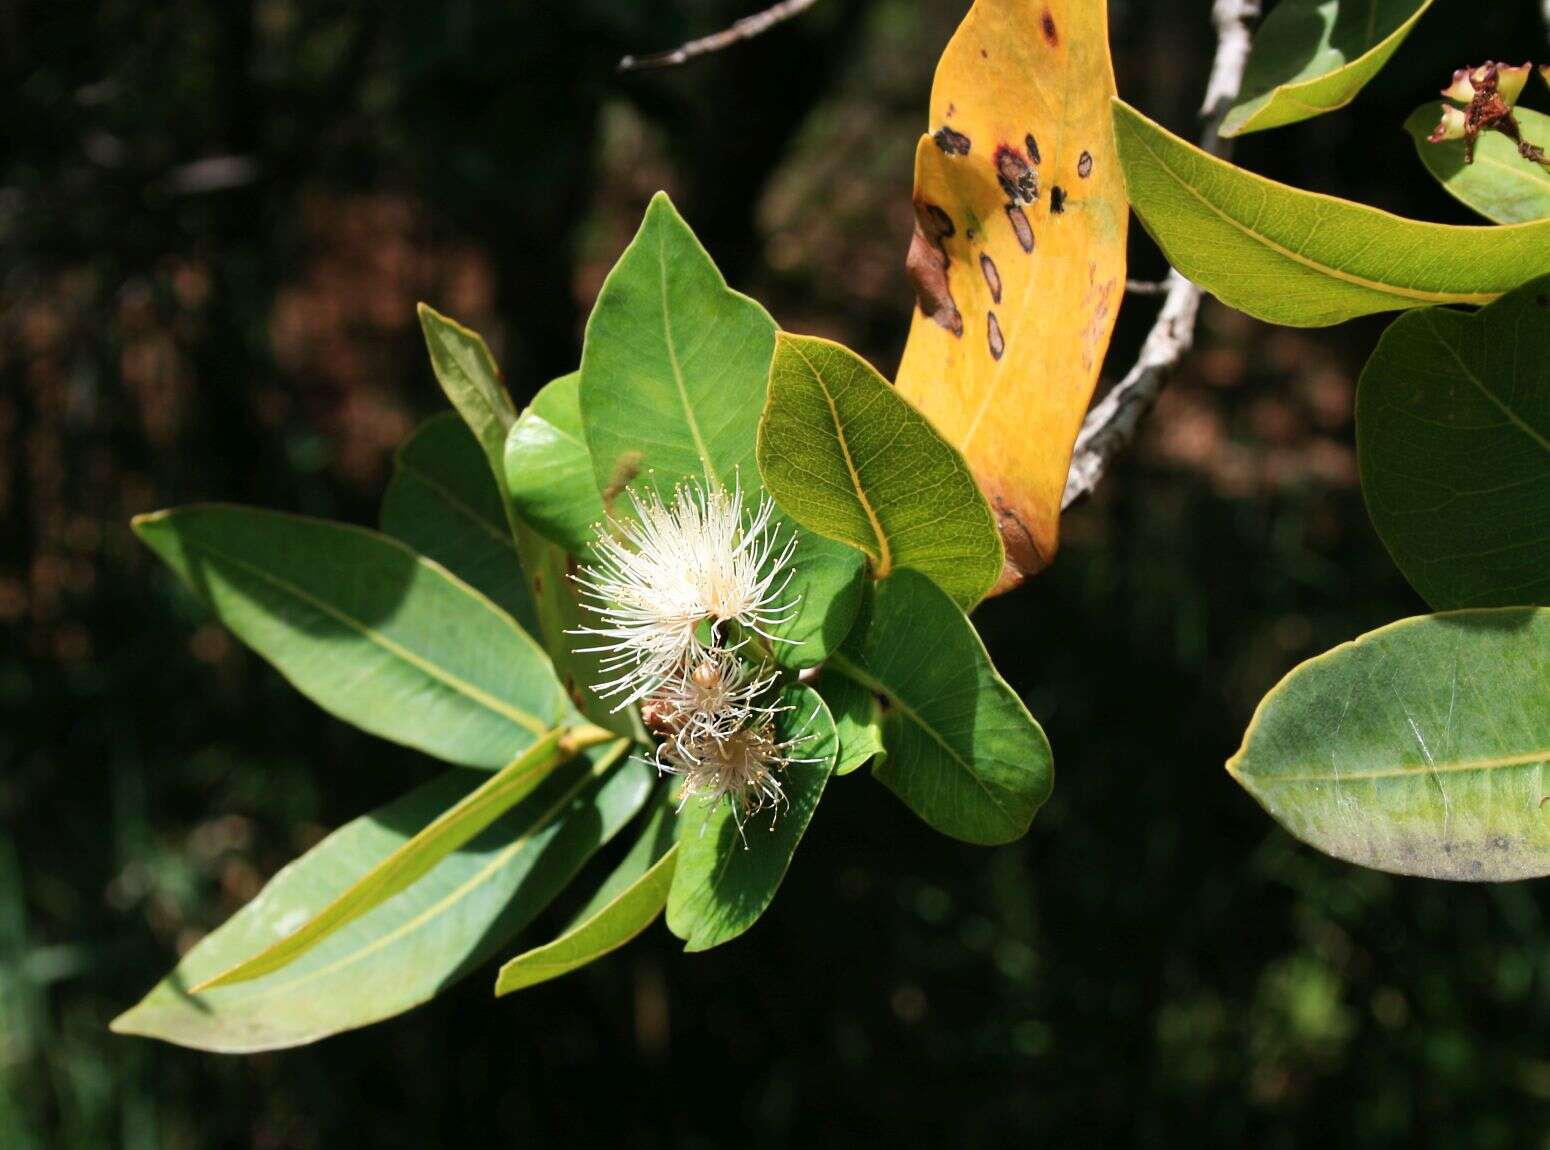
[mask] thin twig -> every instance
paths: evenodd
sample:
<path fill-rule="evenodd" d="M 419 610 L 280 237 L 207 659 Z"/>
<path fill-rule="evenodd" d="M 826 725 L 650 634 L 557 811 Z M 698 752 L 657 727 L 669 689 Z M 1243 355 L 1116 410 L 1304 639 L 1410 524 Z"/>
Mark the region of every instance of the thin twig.
<path fill-rule="evenodd" d="M 1169 289 L 1169 283 L 1166 279 L 1161 281 L 1154 281 L 1130 279 L 1126 284 L 1126 292 L 1133 295 L 1146 296 L 1156 296 L 1165 294 Z"/>
<path fill-rule="evenodd" d="M 1078 435 L 1062 503 L 1063 510 L 1093 491 L 1115 458 L 1133 442 L 1142 420 L 1193 345 L 1202 291 L 1171 268 L 1161 309 L 1133 367 L 1088 414 Z M 1239 93 L 1252 42 L 1251 22 L 1261 14 L 1259 0 L 1215 0 L 1213 11 L 1217 45 L 1202 107 L 1201 147 L 1223 158 L 1230 153 L 1230 143 L 1220 138 L 1220 124 Z"/>
<path fill-rule="evenodd" d="M 679 66 L 695 58 L 722 50 L 736 43 L 752 39 L 811 8 L 818 0 L 781 0 L 766 9 L 737 21 L 728 28 L 713 34 L 690 41 L 670 51 L 642 56 L 627 55 L 619 61 L 618 70 L 623 72 Z"/>

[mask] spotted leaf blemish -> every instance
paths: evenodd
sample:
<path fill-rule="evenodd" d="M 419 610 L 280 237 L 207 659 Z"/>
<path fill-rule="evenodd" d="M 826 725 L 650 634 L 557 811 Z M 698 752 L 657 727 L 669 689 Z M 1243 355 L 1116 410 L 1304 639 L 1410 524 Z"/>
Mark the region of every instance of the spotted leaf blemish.
<path fill-rule="evenodd" d="M 948 155 L 967 156 L 971 149 L 971 141 L 968 136 L 944 125 L 933 136 L 933 140 L 941 151 Z"/>
<path fill-rule="evenodd" d="M 994 302 L 999 304 L 1002 296 L 1002 285 L 998 269 L 989 254 L 982 253 L 979 258 L 980 267 Z"/>
<path fill-rule="evenodd" d="M 1030 253 L 1034 250 L 1035 239 L 1030 223 L 1021 207 L 1015 204 L 1007 204 L 1005 210 L 1019 244 L 1025 252 Z"/>
<path fill-rule="evenodd" d="M 996 361 L 1001 359 L 1005 349 L 1005 341 L 998 321 L 994 312 L 987 312 L 987 333 L 989 352 Z"/>
<path fill-rule="evenodd" d="M 1050 12 L 1047 8 L 1042 15 L 1041 26 L 1044 37 L 1051 47 L 1059 47 L 1059 37 L 1056 24 Z"/>
<path fill-rule="evenodd" d="M 1038 181 L 1037 174 L 1014 148 L 1003 145 L 996 150 L 994 160 L 998 180 L 1009 201 L 1031 203 L 1038 198 Z"/>
<path fill-rule="evenodd" d="M 1030 132 L 1026 134 L 1025 143 L 1029 158 L 1034 165 L 1038 165 L 1042 163 L 1041 154 L 1035 136 Z"/>
<path fill-rule="evenodd" d="M 937 204 L 917 203 L 915 226 L 906 260 L 906 271 L 915 287 L 918 305 L 923 313 L 952 334 L 961 337 L 963 333 L 963 320 L 952 294 L 948 276 L 950 263 L 945 244 L 946 239 L 955 234 L 956 228 L 949 214 Z"/>
<path fill-rule="evenodd" d="M 1050 205 L 1051 214 L 1057 215 L 1063 213 L 1065 209 L 1066 197 L 1066 192 L 1058 185 L 1051 188 Z"/>
<path fill-rule="evenodd" d="M 1080 178 L 1085 179 L 1089 178 L 1091 174 L 1093 166 L 1093 157 L 1089 151 L 1084 150 L 1080 155 L 1077 167 L 1078 174 Z"/>

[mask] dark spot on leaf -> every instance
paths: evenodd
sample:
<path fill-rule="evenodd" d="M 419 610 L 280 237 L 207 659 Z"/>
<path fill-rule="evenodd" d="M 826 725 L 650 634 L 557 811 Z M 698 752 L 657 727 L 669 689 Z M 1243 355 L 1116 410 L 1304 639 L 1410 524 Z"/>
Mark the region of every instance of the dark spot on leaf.
<path fill-rule="evenodd" d="M 988 50 L 981 48 L 980 53 L 982 59 L 988 59 Z"/>
<path fill-rule="evenodd" d="M 1044 37 L 1052 48 L 1059 45 L 1058 31 L 1054 19 L 1047 8 L 1042 15 L 1041 26 Z"/>
<path fill-rule="evenodd" d="M 976 228 L 970 227 L 965 230 L 965 239 L 972 242 L 976 236 Z"/>
<path fill-rule="evenodd" d="M 1034 250 L 1035 238 L 1030 224 L 1022 208 L 1014 204 L 1008 204 L 1005 210 L 1020 245 L 1024 251 L 1030 253 Z"/>
<path fill-rule="evenodd" d="M 1038 197 L 1038 183 L 1037 174 L 1014 148 L 1003 145 L 996 150 L 994 159 L 998 180 L 1009 201 L 1031 203 Z"/>
<path fill-rule="evenodd" d="M 987 312 L 988 321 L 987 328 L 989 349 L 993 358 L 998 360 L 1002 357 L 1005 347 L 1005 341 L 996 316 L 994 312 Z"/>
<path fill-rule="evenodd" d="M 1030 131 L 1025 138 L 1025 143 L 1029 158 L 1034 165 L 1039 165 L 1042 161 L 1040 150 L 1033 134 Z"/>
<path fill-rule="evenodd" d="M 1093 166 L 1093 159 L 1090 152 L 1084 150 L 1080 155 L 1077 167 L 1079 177 L 1084 179 L 1088 178 L 1091 174 Z"/>
<path fill-rule="evenodd" d="M 1022 575 L 1040 570 L 1048 565 L 1048 560 L 1022 518 L 999 493 L 992 495 L 993 506 L 1005 547 L 1008 566 L 1019 575 L 1015 582 L 1020 582 Z"/>
<path fill-rule="evenodd" d="M 987 254 L 982 253 L 979 260 L 981 269 L 992 296 L 993 301 L 998 304 L 1001 300 L 1002 285 L 998 270 L 992 258 Z"/>
<path fill-rule="evenodd" d="M 949 155 L 967 156 L 971 149 L 971 142 L 969 137 L 946 126 L 942 126 L 933 136 L 933 140 L 942 152 Z"/>
<path fill-rule="evenodd" d="M 953 298 L 947 272 L 950 264 L 944 240 L 954 234 L 955 228 L 949 215 L 936 204 L 916 203 L 916 222 L 906 260 L 906 271 L 915 287 L 918 304 L 922 313 L 956 336 L 963 336 L 962 317 Z"/>
<path fill-rule="evenodd" d="M 544 582 L 541 574 L 534 575 L 533 582 L 534 591 L 536 596 L 542 597 L 544 590 Z"/>
<path fill-rule="evenodd" d="M 635 478 L 639 475 L 644 457 L 638 450 L 622 453 L 616 457 L 610 480 L 600 493 L 605 511 L 610 514 L 613 502 Z"/>
<path fill-rule="evenodd" d="M 1051 188 L 1050 209 L 1052 214 L 1061 214 L 1065 211 L 1066 192 L 1058 185 Z"/>
<path fill-rule="evenodd" d="M 938 240 L 948 238 L 954 235 L 956 231 L 955 225 L 946 211 L 937 205 L 931 204 L 926 204 L 924 209 L 928 219 L 932 240 Z"/>

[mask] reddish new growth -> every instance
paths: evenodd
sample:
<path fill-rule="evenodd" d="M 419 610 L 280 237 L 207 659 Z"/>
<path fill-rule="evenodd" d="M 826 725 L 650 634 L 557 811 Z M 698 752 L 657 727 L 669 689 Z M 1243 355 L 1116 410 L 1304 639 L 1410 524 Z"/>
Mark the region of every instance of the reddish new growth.
<path fill-rule="evenodd" d="M 1530 63 L 1515 68 L 1488 61 L 1476 69 L 1459 69 L 1442 95 L 1464 106 L 1443 105 L 1442 120 L 1428 140 L 1433 143 L 1460 139 L 1464 140 L 1466 163 L 1473 163 L 1477 142 L 1482 132 L 1499 131 L 1514 142 L 1525 159 L 1548 166 L 1545 150 L 1524 139 L 1518 122 L 1512 110 L 1532 71 Z"/>

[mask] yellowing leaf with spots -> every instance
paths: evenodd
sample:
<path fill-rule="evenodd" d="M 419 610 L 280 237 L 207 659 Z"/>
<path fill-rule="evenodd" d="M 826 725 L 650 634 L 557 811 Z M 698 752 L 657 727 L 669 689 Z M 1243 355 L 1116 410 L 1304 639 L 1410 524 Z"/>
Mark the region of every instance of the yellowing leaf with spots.
<path fill-rule="evenodd" d="M 933 85 L 929 130 L 917 147 L 915 190 L 916 227 L 907 262 L 919 302 L 896 385 L 966 457 L 996 516 L 1005 542 L 1006 566 L 996 590 L 1005 591 L 1049 563 L 1056 548 L 1061 500 L 1074 441 L 1094 388 L 1123 294 L 1128 210 L 1113 141 L 1108 102 L 1116 89 L 1109 54 L 1105 0 L 977 0 L 942 55 Z"/>

